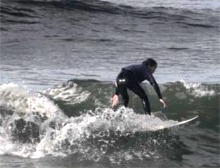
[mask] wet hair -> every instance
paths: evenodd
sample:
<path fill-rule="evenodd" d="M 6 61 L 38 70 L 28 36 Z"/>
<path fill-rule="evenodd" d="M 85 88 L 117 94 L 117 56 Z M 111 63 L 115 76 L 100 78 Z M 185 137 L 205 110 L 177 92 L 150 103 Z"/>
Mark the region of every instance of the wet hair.
<path fill-rule="evenodd" d="M 157 68 L 157 63 L 154 59 L 150 58 L 146 59 L 144 62 L 143 60 L 143 64 L 147 65 L 148 66 L 152 67 L 156 66 Z"/>

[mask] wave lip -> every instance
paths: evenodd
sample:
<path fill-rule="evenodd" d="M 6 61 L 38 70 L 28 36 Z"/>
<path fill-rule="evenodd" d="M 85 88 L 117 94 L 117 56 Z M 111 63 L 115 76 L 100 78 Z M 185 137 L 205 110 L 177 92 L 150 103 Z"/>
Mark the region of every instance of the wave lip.
<path fill-rule="evenodd" d="M 180 81 L 191 95 L 195 96 L 195 97 L 214 96 L 216 95 L 216 92 L 213 90 L 208 88 L 200 83 L 188 83 L 183 80 L 180 80 Z"/>
<path fill-rule="evenodd" d="M 46 123 L 50 125 L 53 121 L 58 119 L 56 118 L 65 118 L 65 116 L 61 110 L 50 100 L 46 97 L 41 94 L 36 94 L 29 91 L 24 88 L 19 86 L 12 83 L 8 84 L 4 84 L 0 86 L 0 94 L 1 120 L 1 125 L 13 140 L 17 140 L 23 142 L 38 141 L 40 137 L 41 131 L 44 132 L 44 124 Z"/>

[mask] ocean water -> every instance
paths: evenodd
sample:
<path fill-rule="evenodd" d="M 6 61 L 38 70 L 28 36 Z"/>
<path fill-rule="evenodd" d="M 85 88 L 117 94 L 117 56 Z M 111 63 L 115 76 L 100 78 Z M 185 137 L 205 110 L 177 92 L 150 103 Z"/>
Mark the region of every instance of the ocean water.
<path fill-rule="evenodd" d="M 2 0 L 0 14 L 1 20 L 0 81 L 0 167 L 10 168 L 19 167 L 23 168 L 30 167 L 60 168 L 75 167 L 79 168 L 127 167 L 178 168 L 219 167 L 219 137 L 220 121 L 219 117 L 220 57 L 219 27 L 220 23 L 220 2 L 216 0 L 160 0 L 156 1 L 148 0 Z M 149 116 L 144 114 L 139 98 L 130 92 L 130 102 L 128 108 L 120 107 L 116 109 L 111 109 L 111 97 L 114 92 L 114 81 L 118 73 L 123 66 L 141 62 L 150 56 L 158 61 L 158 67 L 155 77 L 168 104 L 167 109 L 162 109 L 157 97 L 151 85 L 145 81 L 142 85 L 149 96 L 153 111 L 153 115 Z M 160 125 L 168 126 L 197 115 L 197 119 L 183 126 L 157 131 L 150 131 Z"/>

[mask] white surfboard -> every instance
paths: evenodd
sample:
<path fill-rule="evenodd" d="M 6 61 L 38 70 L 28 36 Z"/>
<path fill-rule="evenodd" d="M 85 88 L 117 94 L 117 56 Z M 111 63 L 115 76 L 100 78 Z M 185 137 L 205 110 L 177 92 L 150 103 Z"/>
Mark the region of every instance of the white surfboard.
<path fill-rule="evenodd" d="M 186 120 L 181 121 L 177 122 L 179 121 L 169 120 L 165 120 L 159 118 L 160 117 L 155 117 L 158 118 L 157 121 L 156 122 L 155 118 L 152 118 L 153 123 L 149 125 L 147 124 L 145 126 L 141 125 L 143 126 L 136 131 L 137 132 L 151 132 L 151 131 L 153 132 L 165 129 L 169 129 L 173 127 L 175 127 L 186 124 L 194 120 L 199 117 L 198 115 L 194 117 Z M 146 122 L 148 123 L 150 122 Z"/>
<path fill-rule="evenodd" d="M 189 119 L 185 120 L 172 124 L 166 125 L 168 124 L 165 125 L 161 124 L 157 126 L 155 126 L 150 130 L 146 130 L 149 131 L 156 131 L 164 129 L 166 129 L 178 126 L 185 124 L 194 120 L 199 117 L 198 115 L 194 117 Z"/>

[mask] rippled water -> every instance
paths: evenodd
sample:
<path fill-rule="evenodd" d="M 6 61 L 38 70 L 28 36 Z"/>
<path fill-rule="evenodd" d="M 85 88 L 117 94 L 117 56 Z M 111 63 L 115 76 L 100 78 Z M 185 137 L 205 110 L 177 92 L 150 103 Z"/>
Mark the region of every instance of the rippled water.
<path fill-rule="evenodd" d="M 84 0 L 71 1 L 67 0 L 48 0 L 1 0 L 1 15 L 0 110 L 0 167 L 122 167 L 189 167 L 219 167 L 219 161 L 219 64 L 219 13 L 220 5 L 218 1 L 191 1 L 187 0 L 181 1 L 152 1 L 148 0 L 140 1 L 115 0 L 102 1 L 94 0 L 90 1 Z M 159 65 L 155 77 L 160 85 L 163 95 L 170 105 L 162 112 L 153 88 L 145 82 L 143 86 L 148 94 L 151 102 L 153 111 L 157 111 L 158 118 L 144 115 L 140 100 L 131 93 L 131 100 L 128 109 L 120 108 L 114 110 L 110 108 L 110 100 L 114 90 L 113 81 L 122 67 L 127 65 L 141 62 L 150 56 L 156 59 Z M 171 124 L 194 116 L 199 115 L 198 119 L 182 127 L 155 132 L 141 132 L 141 130 L 153 128 L 157 124 Z"/>

